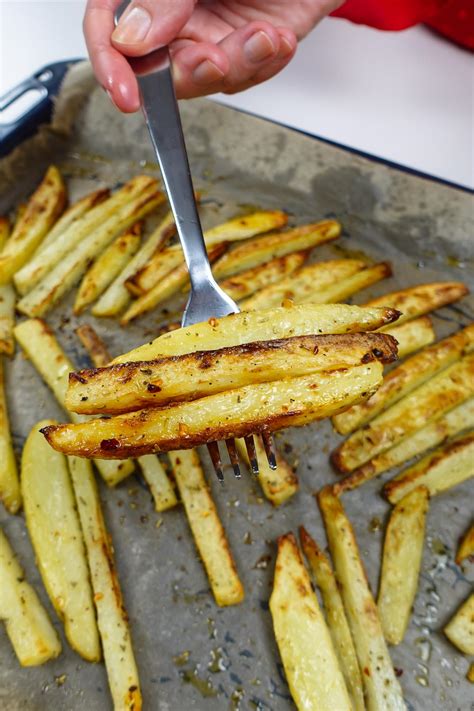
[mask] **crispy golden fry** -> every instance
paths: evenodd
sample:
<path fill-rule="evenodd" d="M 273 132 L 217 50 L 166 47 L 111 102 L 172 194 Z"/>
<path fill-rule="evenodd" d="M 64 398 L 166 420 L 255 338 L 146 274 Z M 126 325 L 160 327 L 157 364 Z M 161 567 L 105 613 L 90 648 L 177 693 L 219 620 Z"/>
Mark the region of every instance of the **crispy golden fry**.
<path fill-rule="evenodd" d="M 284 232 L 277 232 L 249 241 L 237 246 L 226 254 L 215 266 L 213 270 L 214 275 L 219 278 L 224 278 L 267 262 L 268 260 L 277 258 L 298 251 L 310 249 L 315 246 L 335 239 L 340 235 L 341 225 L 332 219 L 297 227 Z"/>
<path fill-rule="evenodd" d="M 66 636 L 72 648 L 88 661 L 99 661 L 101 653 L 88 567 L 84 545 L 66 458 L 50 448 L 39 431 L 40 427 L 55 423 L 50 420 L 45 420 L 33 427 L 26 441 L 22 456 L 21 477 L 21 487 L 26 523 L 44 585 L 57 614 L 63 622 Z"/>
<path fill-rule="evenodd" d="M 370 399 L 333 418 L 333 424 L 338 433 L 347 434 L 364 425 L 382 411 L 399 400 L 442 370 L 452 364 L 460 358 L 474 350 L 474 324 L 465 328 L 429 347 L 401 364 L 387 374 L 381 387 Z"/>
<path fill-rule="evenodd" d="M 15 321 L 15 292 L 12 284 L 4 284 L 0 286 L 0 352 L 10 356 L 14 355 L 15 346 L 13 334 L 13 330 Z"/>
<path fill-rule="evenodd" d="M 467 680 L 471 683 L 474 683 L 474 663 L 472 664 L 471 664 L 466 675 Z"/>
<path fill-rule="evenodd" d="M 381 623 L 385 638 L 389 644 L 397 645 L 402 642 L 409 622 L 418 586 L 418 581 L 422 558 L 425 532 L 425 525 L 429 502 L 429 493 L 426 487 L 421 486 L 416 488 L 399 500 L 392 512 L 386 529 L 379 591 L 377 604 Z"/>
<path fill-rule="evenodd" d="M 103 253 L 98 256 L 91 267 L 84 276 L 78 291 L 73 311 L 76 315 L 81 313 L 102 294 L 111 283 L 123 270 L 140 246 L 143 223 L 138 221 L 128 229 L 105 249 Z"/>
<path fill-rule="evenodd" d="M 437 282 L 433 283 L 422 284 L 399 291 L 390 293 L 371 300 L 364 306 L 388 306 L 401 311 L 402 315 L 399 320 L 399 324 L 411 319 L 421 316 L 458 300 L 470 292 L 467 286 L 460 282 Z"/>
<path fill-rule="evenodd" d="M 376 604 L 371 593 L 353 529 L 346 515 L 341 502 L 332 492 L 328 486 L 319 493 L 318 499 L 319 505 L 326 529 L 329 546 L 341 595 L 355 646 L 364 684 L 367 711 L 401 711 L 405 709 L 402 692 L 394 671 L 384 638 Z"/>
<path fill-rule="evenodd" d="M 150 311 L 158 305 L 175 294 L 180 288 L 186 284 L 189 279 L 189 274 L 187 266 L 184 262 L 177 267 L 165 276 L 152 288 L 134 301 L 122 317 L 120 322 L 123 326 L 127 325 L 130 321 Z M 226 248 L 226 243 L 221 243 L 208 248 L 208 258 L 211 263 L 220 256 L 222 255 Z"/>
<path fill-rule="evenodd" d="M 459 484 L 474 476 L 474 431 L 471 431 L 429 454 L 414 465 L 403 471 L 396 477 L 386 484 L 383 491 L 385 496 L 392 503 L 396 503 L 408 493 L 418 486 L 426 486 L 429 491 L 430 496 L 434 496 Z"/>
<path fill-rule="evenodd" d="M 73 458 L 69 458 L 68 463 L 84 538 L 97 614 L 97 622 L 101 638 L 104 657 L 110 689 L 115 709 L 126 711 L 141 711 L 142 703 L 138 674 L 133 651 L 127 615 L 116 570 L 112 543 L 104 521 L 100 500 L 90 461 Z"/>
<path fill-rule="evenodd" d="M 258 481 L 266 498 L 275 506 L 281 505 L 295 494 L 299 487 L 298 479 L 292 468 L 280 453 L 276 452 L 277 467 L 275 470 L 271 469 L 267 461 L 265 450 L 258 436 L 254 440 L 259 472 Z M 239 455 L 250 469 L 250 464 L 244 440 L 240 439 L 235 440 Z"/>
<path fill-rule="evenodd" d="M 21 506 L 21 495 L 16 463 L 11 436 L 4 382 L 4 373 L 2 357 L 0 355 L 0 499 L 7 510 L 11 513 L 17 513 Z"/>
<path fill-rule="evenodd" d="M 384 334 L 360 333 L 336 335 L 308 336 L 258 342 L 210 351 L 200 351 L 181 356 L 167 357 L 156 360 L 113 365 L 99 369 L 87 369 L 71 374 L 65 402 L 68 409 L 82 414 L 118 414 L 142 409 L 150 406 L 165 405 L 179 401 L 190 400 L 256 383 L 275 381 L 288 377 L 288 371 L 293 378 L 318 372 L 350 367 L 376 360 L 386 363 L 396 359 L 396 347 L 394 339 Z"/>
<path fill-rule="evenodd" d="M 331 565 L 328 559 L 304 528 L 299 528 L 301 544 L 312 574 L 321 593 L 327 623 L 338 659 L 351 700 L 354 711 L 365 711 L 362 679 L 355 649 L 350 630 L 344 610 L 343 603 Z"/>
<path fill-rule="evenodd" d="M 0 528 L 0 578 L 2 582 L 0 586 L 0 619 L 5 622 L 6 631 L 20 664 L 25 667 L 39 665 L 58 656 L 61 651 L 61 644 L 56 632 L 50 621 L 47 613 L 34 590 L 25 579 L 24 573 L 14 554 L 4 533 Z"/>
<path fill-rule="evenodd" d="M 37 252 L 33 258 L 21 271 L 16 278 L 17 287 L 22 294 L 28 293 L 51 271 L 65 258 L 94 233 L 102 228 L 107 229 L 113 224 L 113 219 L 118 217 L 123 207 L 129 202 L 136 199 L 141 193 L 152 186 L 156 186 L 156 182 L 146 176 L 137 176 L 127 183 L 110 197 L 89 210 L 80 218 L 72 222 L 61 234 L 61 240 L 55 239 L 47 246 Z"/>
<path fill-rule="evenodd" d="M 438 419 L 454 407 L 474 394 L 474 354 L 466 356 L 433 377 L 377 416 L 363 428 L 355 432 L 332 453 L 332 461 L 339 470 L 345 473 L 354 470 L 422 428 L 427 424 Z"/>
<path fill-rule="evenodd" d="M 244 590 L 238 575 L 233 557 L 221 522 L 204 475 L 197 452 L 192 450 L 170 452 L 169 456 L 180 495 L 196 545 L 205 568 L 216 602 L 220 606 L 238 605 L 244 598 Z"/>
<path fill-rule="evenodd" d="M 4 249 L 5 244 L 10 236 L 11 232 L 11 228 L 9 219 L 5 216 L 0 216 L 0 252 Z"/>
<path fill-rule="evenodd" d="M 107 419 L 101 418 L 78 424 L 48 427 L 42 430 L 52 446 L 62 452 L 79 456 L 118 459 L 180 448 L 186 449 L 210 442 L 266 431 L 273 431 L 290 426 L 299 426 L 331 415 L 373 392 L 382 380 L 382 366 L 378 361 L 364 365 L 285 380 L 274 383 L 255 384 L 162 409 L 153 408 Z"/>
<path fill-rule="evenodd" d="M 474 555 L 474 524 L 472 524 L 461 539 L 456 556 L 455 561 L 459 566 L 465 559 Z"/>
<path fill-rule="evenodd" d="M 53 393 L 60 405 L 64 406 L 65 397 L 69 374 L 74 368 L 71 362 L 61 348 L 54 335 L 45 322 L 39 319 L 29 319 L 16 326 L 15 331 L 15 336 L 18 342 L 36 369 Z M 131 473 L 134 469 L 133 461 L 113 462 L 102 460 L 94 462 L 107 485 L 115 485 Z M 71 419 L 76 422 L 84 421 L 83 417 L 72 415 Z"/>
<path fill-rule="evenodd" d="M 116 235 L 144 217 L 159 206 L 165 199 L 163 194 L 155 190 L 153 186 L 143 191 L 136 199 L 129 202 L 99 228 L 93 232 L 66 257 L 41 281 L 27 294 L 19 301 L 17 307 L 19 311 L 30 317 L 43 315 L 53 307 L 65 293 L 73 287 L 87 268 L 88 264 L 106 247 Z"/>
<path fill-rule="evenodd" d="M 247 239 L 259 234 L 265 233 L 271 230 L 277 229 L 286 225 L 288 221 L 287 214 L 279 210 L 263 210 L 241 216 L 238 216 L 205 231 L 204 235 L 207 247 L 227 241 L 238 241 Z"/>
<path fill-rule="evenodd" d="M 472 593 L 459 609 L 444 629 L 444 632 L 450 641 L 463 653 L 469 655 L 474 655 L 474 593 Z"/>
<path fill-rule="evenodd" d="M 282 257 L 278 257 L 260 265 L 239 273 L 220 282 L 220 285 L 227 294 L 233 299 L 237 301 L 241 300 L 260 290 L 265 288 L 274 283 L 293 273 L 302 266 L 308 255 L 308 251 L 301 251 L 288 254 Z"/>
<path fill-rule="evenodd" d="M 299 711 L 352 711 L 353 707 L 351 703 L 331 637 L 314 592 L 311 587 L 310 579 L 300 554 L 295 537 L 291 532 L 278 538 L 278 551 L 275 569 L 274 582 L 270 602 L 274 631 L 292 697 Z"/>
<path fill-rule="evenodd" d="M 0 255 L 0 284 L 8 283 L 12 277 L 30 258 L 63 210 L 66 202 L 66 189 L 59 171 L 55 166 L 51 166 L 47 171 L 42 181 L 30 199 L 24 214 L 16 224 L 12 233 L 5 245 Z"/>
<path fill-rule="evenodd" d="M 178 500 L 173 487 L 159 458 L 155 454 L 140 456 L 137 461 L 153 497 L 156 511 L 161 512 L 172 508 L 178 504 Z"/>
<path fill-rule="evenodd" d="M 395 326 L 384 329 L 384 332 L 394 336 L 398 342 L 398 352 L 399 358 L 403 358 L 434 342 L 436 337 L 430 316 L 423 316 L 416 319 L 406 322 L 399 326 Z"/>
<path fill-rule="evenodd" d="M 102 368 L 108 365 L 111 360 L 110 354 L 104 342 L 93 328 L 93 327 L 88 324 L 84 324 L 75 329 L 75 332 L 84 347 L 88 353 L 93 363 L 96 368 Z"/>
<path fill-rule="evenodd" d="M 213 350 L 258 341 L 317 334 L 336 334 L 375 330 L 381 324 L 396 320 L 398 312 L 389 309 L 373 311 L 346 305 L 316 305 L 306 304 L 304 305 L 235 314 L 221 319 L 213 319 L 190 327 L 180 328 L 164 334 L 153 341 L 114 359 L 113 363 L 119 363 L 148 360 L 167 355 L 181 355 L 199 350 Z"/>
<path fill-rule="evenodd" d="M 183 266 L 183 254 L 174 245 L 161 250 L 156 250 L 151 256 L 146 263 L 141 266 L 138 270 L 124 281 L 124 286 L 127 290 L 128 296 L 141 297 L 145 295 L 149 292 L 163 280 L 176 270 Z"/>

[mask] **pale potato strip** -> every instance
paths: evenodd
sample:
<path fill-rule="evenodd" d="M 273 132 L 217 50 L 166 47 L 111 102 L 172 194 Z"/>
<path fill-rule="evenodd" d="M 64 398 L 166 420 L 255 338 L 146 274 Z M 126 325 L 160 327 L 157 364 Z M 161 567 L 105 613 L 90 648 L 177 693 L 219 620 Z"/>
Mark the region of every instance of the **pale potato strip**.
<path fill-rule="evenodd" d="M 278 548 L 272 593 L 270 599 L 270 610 L 272 617 L 274 632 L 291 694 L 299 711 L 352 711 L 353 707 L 345 683 L 331 637 L 293 534 L 289 533 L 278 538 Z"/>
<path fill-rule="evenodd" d="M 393 336 L 398 340 L 398 352 L 399 358 L 403 358 L 434 342 L 436 337 L 432 322 L 429 316 L 423 316 L 406 322 L 399 326 L 392 326 L 383 330 L 383 332 Z"/>
<path fill-rule="evenodd" d="M 220 285 L 225 292 L 233 299 L 237 301 L 241 300 L 264 288 L 279 281 L 294 272 L 302 266 L 308 255 L 308 251 L 301 251 L 288 254 L 271 260 L 266 263 L 239 273 L 222 281 Z"/>
<path fill-rule="evenodd" d="M 4 284 L 0 286 L 0 352 L 10 356 L 14 355 L 15 344 L 14 342 L 13 331 L 15 320 L 15 306 L 16 296 L 12 284 Z"/>
<path fill-rule="evenodd" d="M 21 506 L 21 494 L 16 462 L 12 441 L 7 406 L 4 378 L 4 368 L 2 355 L 0 358 L 0 499 L 7 510 L 11 513 L 17 513 Z"/>
<path fill-rule="evenodd" d="M 206 571 L 216 602 L 220 606 L 238 605 L 244 598 L 244 592 L 227 539 L 208 485 L 205 478 L 197 452 L 192 450 L 170 452 L 169 457 L 180 495 L 195 542 Z"/>
<path fill-rule="evenodd" d="M 266 498 L 275 506 L 279 506 L 288 500 L 298 491 L 299 485 L 297 477 L 292 468 L 289 464 L 279 452 L 276 453 L 277 467 L 275 470 L 271 469 L 268 463 L 264 447 L 259 437 L 255 437 L 254 441 L 258 464 L 259 473 L 257 479 Z M 235 440 L 239 455 L 249 468 L 250 464 L 244 440 L 240 439 Z"/>
<path fill-rule="evenodd" d="M 401 473 L 385 485 L 383 492 L 387 499 L 392 503 L 396 503 L 413 489 L 419 486 L 426 486 L 431 497 L 441 493 L 473 477 L 474 473 L 474 431 L 471 431 L 429 454 L 418 462 Z"/>
<path fill-rule="evenodd" d="M 55 423 L 50 420 L 44 420 L 34 426 L 27 439 L 23 450 L 21 470 L 21 487 L 26 524 L 43 582 L 52 604 L 63 623 L 67 640 L 73 649 L 88 661 L 99 661 L 101 653 L 88 567 L 82 534 L 66 458 L 50 448 L 39 431 L 41 427 Z"/>
<path fill-rule="evenodd" d="M 326 529 L 329 546 L 336 574 L 359 663 L 365 690 L 365 699 L 367 711 L 401 711 L 406 708 L 403 697 L 384 638 L 376 604 L 371 593 L 352 526 L 346 515 L 341 502 L 328 487 L 321 491 L 318 497 L 319 505 Z"/>
<path fill-rule="evenodd" d="M 460 651 L 467 655 L 474 655 L 474 594 L 473 592 L 461 606 L 451 620 L 445 627 L 444 632 L 452 644 L 456 646 Z"/>
<path fill-rule="evenodd" d="M 425 534 L 425 525 L 429 502 L 429 493 L 426 487 L 419 486 L 400 499 L 392 511 L 385 534 L 381 573 L 377 605 L 384 635 L 389 644 L 397 645 L 402 642 L 409 622 L 417 590 L 422 558 Z"/>
<path fill-rule="evenodd" d="M 351 700 L 354 711 L 365 711 L 362 677 L 360 672 L 356 653 L 350 630 L 345 613 L 341 596 L 331 564 L 326 556 L 307 532 L 304 527 L 300 527 L 300 541 L 311 572 L 321 593 L 327 623 L 338 659 Z"/>
<path fill-rule="evenodd" d="M 455 559 L 457 564 L 460 565 L 465 559 L 474 555 L 474 523 L 466 532 L 462 538 L 459 545 Z"/>
<path fill-rule="evenodd" d="M 0 529 L 0 619 L 4 621 L 7 634 L 20 664 L 25 667 L 40 665 L 58 656 L 61 651 L 61 643 L 53 626 L 35 591 L 25 579 L 24 573 L 2 529 Z"/>
<path fill-rule="evenodd" d="M 116 711 L 141 711 L 142 702 L 138 674 L 132 646 L 127 614 L 115 565 L 112 543 L 104 521 L 100 499 L 90 461 L 69 457 L 68 462 L 84 539 L 89 566 L 99 629 L 110 690 Z"/>

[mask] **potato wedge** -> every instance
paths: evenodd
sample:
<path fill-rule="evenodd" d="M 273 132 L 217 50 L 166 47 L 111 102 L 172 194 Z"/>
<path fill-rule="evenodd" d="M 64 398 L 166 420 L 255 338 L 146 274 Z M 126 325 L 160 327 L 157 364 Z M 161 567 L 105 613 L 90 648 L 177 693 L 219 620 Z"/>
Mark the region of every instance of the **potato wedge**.
<path fill-rule="evenodd" d="M 0 253 L 4 247 L 11 233 L 11 227 L 10 222 L 7 216 L 0 216 Z"/>
<path fill-rule="evenodd" d="M 299 251 L 275 258 L 265 263 L 237 274 L 222 281 L 220 285 L 225 292 L 233 299 L 237 301 L 241 300 L 261 290 L 293 273 L 302 266 L 308 255 L 308 251 Z"/>
<path fill-rule="evenodd" d="M 396 359 L 396 347 L 394 339 L 384 334 L 359 334 L 305 336 L 257 342 L 211 351 L 200 351 L 181 356 L 163 358 L 156 360 L 113 365 L 107 368 L 82 370 L 69 376 L 69 387 L 65 398 L 66 407 L 74 412 L 86 414 L 118 414 L 138 410 L 152 406 L 161 406 L 180 401 L 191 400 L 256 383 L 275 381 L 288 377 L 288 371 L 294 377 L 342 368 L 348 368 L 375 360 L 386 363 Z"/>
<path fill-rule="evenodd" d="M 336 239 L 341 234 L 341 225 L 333 219 L 296 227 L 284 232 L 275 232 L 256 239 L 251 240 L 235 247 L 217 262 L 213 270 L 214 275 L 218 278 L 225 278 L 242 271 L 253 268 L 270 260 L 298 251 L 310 249 L 315 246 Z"/>
<path fill-rule="evenodd" d="M 383 492 L 386 498 L 392 503 L 396 503 L 408 493 L 418 486 L 424 486 L 428 489 L 430 496 L 434 496 L 455 486 L 474 476 L 474 430 L 459 437 L 428 455 L 412 466 L 405 470 L 385 485 Z"/>
<path fill-rule="evenodd" d="M 466 675 L 467 680 L 471 683 L 474 683 L 474 663 L 472 664 L 470 664 L 468 671 Z"/>
<path fill-rule="evenodd" d="M 291 694 L 299 711 L 352 711 L 352 706 L 329 631 L 321 611 L 316 595 L 312 589 L 310 579 L 300 554 L 295 537 L 291 532 L 278 538 L 278 552 L 276 561 L 273 588 L 270 600 L 270 609 L 276 639 Z"/>
<path fill-rule="evenodd" d="M 90 357 L 92 362 L 96 368 L 103 368 L 112 360 L 109 352 L 104 342 L 99 336 L 92 326 L 88 324 L 83 324 L 74 330 L 75 332 Z"/>
<path fill-rule="evenodd" d="M 353 306 L 341 305 L 316 305 L 303 305 L 236 314 L 168 332 L 149 343 L 114 359 L 113 363 L 120 363 L 143 360 L 149 360 L 166 355 L 181 355 L 199 350 L 212 350 L 220 348 L 240 345 L 250 342 L 305 335 L 350 333 L 375 330 L 381 324 L 396 320 L 398 312 L 389 309 L 372 311 Z"/>
<path fill-rule="evenodd" d="M 0 355 L 0 499 L 7 510 L 11 513 L 17 513 L 21 506 L 21 494 L 14 451 L 11 437 L 4 381 L 4 371 L 2 358 Z"/>
<path fill-rule="evenodd" d="M 461 539 L 457 552 L 455 560 L 459 566 L 465 559 L 474 555 L 474 524 L 472 524 Z"/>
<path fill-rule="evenodd" d="M 444 629 L 444 632 L 452 644 L 453 644 L 463 653 L 469 655 L 474 655 L 474 593 L 472 593 L 459 609 Z"/>
<path fill-rule="evenodd" d="M 87 661 L 98 661 L 101 657 L 101 652 L 84 543 L 66 458 L 50 448 L 39 431 L 41 427 L 55 423 L 50 420 L 44 420 L 33 427 L 26 441 L 22 455 L 21 474 L 21 487 L 26 523 L 44 585 L 54 608 L 64 625 L 66 637 L 72 648 Z"/>
<path fill-rule="evenodd" d="M 101 638 L 105 664 L 111 693 L 115 709 L 126 711 L 141 711 L 142 701 L 138 675 L 128 623 L 128 618 L 115 565 L 112 542 L 106 527 L 91 463 L 86 460 L 69 458 L 68 463 L 77 504 L 89 566 L 92 586 L 97 614 L 97 622 Z"/>
<path fill-rule="evenodd" d="M 29 200 L 25 213 L 16 224 L 12 233 L 5 245 L 0 255 L 0 284 L 5 284 L 9 282 L 14 274 L 28 261 L 64 209 L 66 201 L 66 189 L 58 169 L 54 166 L 50 166 L 39 186 Z"/>
<path fill-rule="evenodd" d="M 0 528 L 0 578 L 2 582 L 0 586 L 0 619 L 4 621 L 7 633 L 19 662 L 24 667 L 40 665 L 58 656 L 61 651 L 61 643 L 53 626 L 35 591 L 25 579 L 24 572 L 17 560 L 3 531 Z"/>
<path fill-rule="evenodd" d="M 84 276 L 78 291 L 73 311 L 77 315 L 81 313 L 102 294 L 111 283 L 123 270 L 133 256 L 137 252 L 140 245 L 143 223 L 138 221 L 111 243 L 97 258 Z"/>
<path fill-rule="evenodd" d="M 377 361 L 364 365 L 285 380 L 274 383 L 255 384 L 162 409 L 153 408 L 108 419 L 101 418 L 78 424 L 45 427 L 43 432 L 52 446 L 62 452 L 79 456 L 119 459 L 181 448 L 186 449 L 210 442 L 293 426 L 299 426 L 331 415 L 370 394 L 381 383 L 383 366 Z"/>
<path fill-rule="evenodd" d="M 11 284 L 0 285 L 0 354 L 5 354 L 11 356 L 14 354 L 15 346 L 13 331 L 15 320 L 15 305 L 16 297 L 14 289 Z"/>
<path fill-rule="evenodd" d="M 39 319 L 30 319 L 18 324 L 15 329 L 15 336 L 19 344 L 45 382 L 53 393 L 60 405 L 64 406 L 65 397 L 69 374 L 74 368 L 71 362 L 61 348 L 54 335 L 45 322 Z M 112 487 L 134 471 L 134 463 L 130 461 L 117 462 L 113 463 L 103 460 L 97 460 L 96 465 L 105 482 Z M 73 414 L 72 419 L 77 422 L 85 419 Z"/>
<path fill-rule="evenodd" d="M 332 461 L 341 472 L 352 471 L 420 429 L 430 422 L 438 419 L 454 407 L 474 394 L 474 354 L 470 354 L 445 369 L 417 388 L 369 422 L 365 427 L 355 432 L 332 453 Z"/>
<path fill-rule="evenodd" d="M 383 634 L 377 607 L 371 593 L 352 526 L 346 515 L 341 502 L 332 492 L 329 486 L 318 494 L 318 502 L 326 529 L 328 541 L 338 583 L 352 635 L 364 684 L 367 711 L 398 711 L 406 708 L 400 686 L 395 674 Z"/>
<path fill-rule="evenodd" d="M 173 487 L 159 458 L 155 454 L 140 456 L 137 461 L 144 478 L 150 489 L 153 498 L 156 512 L 161 512 L 174 507 L 179 503 Z"/>
<path fill-rule="evenodd" d="M 389 644 L 397 645 L 402 642 L 409 622 L 417 590 L 422 558 L 425 534 L 425 525 L 429 504 L 429 493 L 427 487 L 421 486 L 414 489 L 397 502 L 390 516 L 385 535 L 380 582 L 377 605 L 384 636 Z"/>
<path fill-rule="evenodd" d="M 244 599 L 244 592 L 226 536 L 203 472 L 197 452 L 192 450 L 170 452 L 169 457 L 180 495 L 193 536 L 194 540 L 207 574 L 216 602 L 220 607 L 238 604 Z"/>
<path fill-rule="evenodd" d="M 347 434 L 364 425 L 382 411 L 399 400 L 442 370 L 452 364 L 461 357 L 474 350 L 474 323 L 442 340 L 405 361 L 387 374 L 381 387 L 370 399 L 333 418 L 333 424 L 338 434 Z"/>
<path fill-rule="evenodd" d="M 109 226 L 113 224 L 109 220 L 117 217 L 124 206 L 130 201 L 135 199 L 144 191 L 152 186 L 156 186 L 156 182 L 147 176 L 136 176 L 111 196 L 88 211 L 79 219 L 74 221 L 62 232 L 60 241 L 55 239 L 46 247 L 36 253 L 31 261 L 22 269 L 15 282 L 18 289 L 22 295 L 31 291 L 51 271 L 65 258 L 94 233 L 105 225 Z"/>
<path fill-rule="evenodd" d="M 299 530 L 301 544 L 311 572 L 321 593 L 327 623 L 334 647 L 354 711 L 365 711 L 362 677 L 360 672 L 356 653 L 350 630 L 345 613 L 343 603 L 331 565 L 326 556 L 307 532 L 303 526 Z"/>
<path fill-rule="evenodd" d="M 299 487 L 298 479 L 292 468 L 284 458 L 277 450 L 276 455 L 277 467 L 275 470 L 271 469 L 268 463 L 264 447 L 259 437 L 254 437 L 254 443 L 255 447 L 259 473 L 257 479 L 266 498 L 275 506 L 279 506 L 292 497 L 297 491 Z M 235 439 L 236 445 L 240 457 L 250 469 L 251 466 L 244 440 L 240 439 Z"/>
<path fill-rule="evenodd" d="M 398 340 L 398 352 L 399 358 L 403 358 L 434 342 L 436 337 L 432 322 L 429 316 L 423 316 L 406 322 L 399 326 L 393 326 L 383 330 L 383 332 L 390 334 Z"/>
<path fill-rule="evenodd" d="M 78 245 L 50 272 L 27 294 L 18 302 L 17 309 L 22 313 L 31 317 L 44 315 L 48 311 L 76 284 L 92 259 L 96 257 L 111 242 L 118 232 L 123 231 L 161 205 L 165 198 L 163 194 L 155 190 L 153 186 L 143 191 L 136 199 L 129 202 L 99 228 L 92 232 L 83 242 Z"/>

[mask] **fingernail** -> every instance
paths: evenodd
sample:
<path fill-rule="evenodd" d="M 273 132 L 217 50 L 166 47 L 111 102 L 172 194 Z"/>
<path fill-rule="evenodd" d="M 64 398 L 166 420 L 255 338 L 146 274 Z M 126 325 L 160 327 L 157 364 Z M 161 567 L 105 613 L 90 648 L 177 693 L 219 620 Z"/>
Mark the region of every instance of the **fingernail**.
<path fill-rule="evenodd" d="M 104 89 L 105 92 L 112 103 L 115 107 L 115 102 L 111 91 L 107 89 Z"/>
<path fill-rule="evenodd" d="M 247 40 L 244 45 L 244 52 L 248 60 L 252 62 L 257 63 L 262 61 L 273 54 L 275 51 L 275 47 L 269 35 L 262 31 L 258 31 Z"/>
<path fill-rule="evenodd" d="M 193 73 L 193 79 L 195 83 L 202 84 L 209 84 L 217 81 L 223 78 L 224 72 L 212 62 L 208 60 L 203 60 L 196 68 Z"/>
<path fill-rule="evenodd" d="M 280 56 L 285 57 L 292 53 L 293 51 L 293 46 L 286 37 L 284 37 L 280 36 L 280 48 L 279 52 Z"/>
<path fill-rule="evenodd" d="M 146 36 L 150 28 L 152 19 L 147 10 L 137 5 L 126 15 L 122 18 L 114 31 L 112 35 L 112 40 L 119 43 L 126 44 L 135 44 L 141 42 Z"/>

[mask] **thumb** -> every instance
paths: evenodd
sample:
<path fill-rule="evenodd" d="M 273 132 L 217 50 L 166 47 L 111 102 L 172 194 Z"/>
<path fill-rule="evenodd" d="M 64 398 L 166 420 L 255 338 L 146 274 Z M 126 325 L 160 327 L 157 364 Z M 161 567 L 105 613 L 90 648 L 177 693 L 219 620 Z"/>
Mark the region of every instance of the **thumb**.
<path fill-rule="evenodd" d="M 141 56 L 167 45 L 176 38 L 179 32 L 192 15 L 195 4 L 194 0 L 133 0 L 121 18 L 111 37 L 112 44 L 123 54 L 130 56 Z"/>

